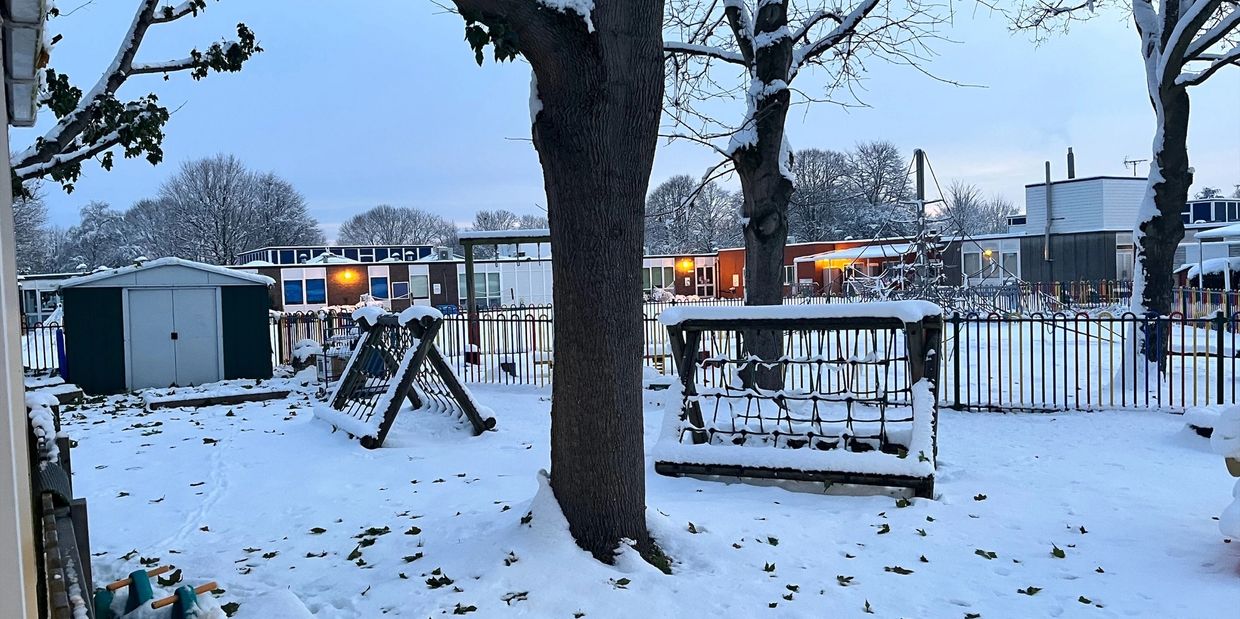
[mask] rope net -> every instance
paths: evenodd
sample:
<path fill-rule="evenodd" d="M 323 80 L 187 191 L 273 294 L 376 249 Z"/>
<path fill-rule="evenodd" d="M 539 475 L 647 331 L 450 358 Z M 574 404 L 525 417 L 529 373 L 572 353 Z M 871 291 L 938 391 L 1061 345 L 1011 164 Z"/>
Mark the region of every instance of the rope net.
<path fill-rule="evenodd" d="M 710 444 L 820 450 L 877 451 L 902 456 L 907 453 L 912 437 L 913 419 L 908 358 L 902 329 L 785 331 L 781 355 L 777 360 L 741 354 L 743 333 L 724 331 L 704 331 L 696 368 L 697 381 L 686 391 L 682 404 L 683 427 L 679 441 L 686 444 L 704 436 Z M 762 389 L 746 378 L 759 373 L 776 373 L 781 389 Z M 695 423 L 694 407 L 700 412 L 701 425 Z"/>

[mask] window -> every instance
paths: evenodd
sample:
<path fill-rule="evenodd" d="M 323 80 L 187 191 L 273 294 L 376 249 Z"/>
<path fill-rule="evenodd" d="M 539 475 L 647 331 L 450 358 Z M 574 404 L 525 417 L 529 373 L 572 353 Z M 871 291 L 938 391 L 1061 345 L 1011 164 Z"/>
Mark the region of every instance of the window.
<path fill-rule="evenodd" d="M 362 262 L 374 262 L 374 253 L 373 249 L 359 249 L 359 255 L 358 260 Z"/>
<path fill-rule="evenodd" d="M 310 304 L 321 304 L 326 303 L 326 290 L 325 279 L 307 279 L 305 282 L 305 303 Z"/>
<path fill-rule="evenodd" d="M 1232 202 L 1228 202 L 1227 207 L 1228 221 L 1237 221 L 1238 217 L 1240 213 L 1238 213 L 1238 207 L 1240 207 L 1240 203 Z"/>
<path fill-rule="evenodd" d="M 278 264 L 295 264 L 295 259 L 294 252 L 291 250 L 279 250 Z"/>
<path fill-rule="evenodd" d="M 388 281 L 388 277 L 370 277 L 370 294 L 377 299 L 385 299 L 389 298 Z"/>
<path fill-rule="evenodd" d="M 1002 267 L 1005 272 L 1000 275 L 1007 277 L 1019 277 L 1018 253 L 1012 252 L 1004 252 L 1002 255 Z"/>
<path fill-rule="evenodd" d="M 294 280 L 288 280 L 283 282 L 284 302 L 285 306 L 304 304 L 303 281 L 299 279 Z"/>
<path fill-rule="evenodd" d="M 793 285 L 795 282 L 795 267 L 791 265 L 785 265 L 783 268 L 783 281 L 784 285 Z"/>
<path fill-rule="evenodd" d="M 354 260 L 358 260 L 359 252 L 357 248 L 347 248 L 343 250 L 343 252 L 345 257 Z"/>
<path fill-rule="evenodd" d="M 402 299 L 408 297 L 410 289 L 408 282 L 398 281 L 394 281 L 392 284 L 392 290 L 393 298 Z"/>
<path fill-rule="evenodd" d="M 1197 221 L 1207 222 L 1211 220 L 1211 206 L 1209 202 L 1205 202 L 1203 203 L 1197 203 L 1193 205 L 1193 209 L 1192 222 L 1199 222 Z"/>
<path fill-rule="evenodd" d="M 673 267 L 663 267 L 663 280 L 666 286 L 670 286 L 674 285 L 675 278 L 674 269 Z"/>
<path fill-rule="evenodd" d="M 501 293 L 500 273 L 474 273 L 474 293 L 477 305 L 482 309 L 501 306 L 503 301 Z M 461 307 L 467 307 L 467 301 L 464 274 L 458 274 L 459 303 Z"/>
<path fill-rule="evenodd" d="M 429 275 L 412 275 L 409 284 L 410 292 L 410 296 L 414 298 L 430 298 L 429 285 Z"/>
<path fill-rule="evenodd" d="M 976 276 L 981 270 L 981 254 L 974 252 L 968 252 L 963 254 L 963 272 L 965 276 Z"/>
<path fill-rule="evenodd" d="M 651 274 L 650 269 L 646 268 L 642 268 L 642 286 L 643 290 L 648 291 L 652 290 L 651 278 Z"/>
<path fill-rule="evenodd" d="M 379 248 L 374 250 L 374 256 L 376 261 L 381 261 L 387 259 L 389 255 L 387 248 Z"/>

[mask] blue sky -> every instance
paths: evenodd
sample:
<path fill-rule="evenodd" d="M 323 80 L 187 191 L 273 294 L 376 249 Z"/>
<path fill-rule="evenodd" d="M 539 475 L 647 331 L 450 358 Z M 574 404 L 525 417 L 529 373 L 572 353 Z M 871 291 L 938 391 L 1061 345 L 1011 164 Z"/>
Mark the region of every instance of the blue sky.
<path fill-rule="evenodd" d="M 153 194 L 180 161 L 229 151 L 256 169 L 272 170 L 291 181 L 303 194 L 330 238 L 346 217 L 380 203 L 421 207 L 467 223 L 478 208 L 505 208 L 522 213 L 537 213 L 544 201 L 538 158 L 529 142 L 529 66 L 518 62 L 478 67 L 464 41 L 462 21 L 426 0 L 373 0 L 348 11 L 328 0 L 211 1 L 204 15 L 152 28 L 140 59 L 165 61 L 231 33 L 239 20 L 249 24 L 265 49 L 239 74 L 213 75 L 198 83 L 183 75 L 133 77 L 121 93 L 134 97 L 152 90 L 171 108 L 180 108 L 168 123 L 164 163 L 154 168 L 143 160 L 119 160 L 112 173 L 89 164 L 73 195 L 47 187 L 52 223 L 71 225 L 81 204 L 100 199 L 120 209 Z M 827 104 L 797 108 L 790 119 L 789 138 L 794 148 L 847 148 L 860 140 L 887 139 L 907 150 L 925 148 L 941 182 L 958 177 L 1023 205 L 1023 185 L 1040 180 L 1043 160 L 1051 159 L 1057 179 L 1064 174 L 1063 153 L 1074 146 L 1079 176 L 1129 174 L 1122 160 L 1149 157 L 1153 118 L 1145 92 L 1136 36 L 1121 12 L 1113 11 L 1040 45 L 1007 32 L 1003 20 L 958 2 L 955 18 L 930 68 L 941 76 L 986 87 L 962 88 L 935 82 L 910 69 L 871 63 L 862 94 L 869 107 L 847 110 Z M 1222 70 L 1208 84 L 1194 88 L 1190 152 L 1199 185 L 1221 186 L 1229 192 L 1240 179 L 1240 70 Z M 132 19 L 134 0 L 98 0 L 50 24 L 66 38 L 54 49 L 53 64 L 87 90 L 115 54 L 116 45 Z M 716 161 L 714 153 L 698 144 L 678 143 L 659 147 L 652 184 L 679 173 L 698 175 Z M 50 113 L 36 130 L 11 129 L 12 148 L 21 150 L 50 125 Z M 720 111 L 741 115 L 743 101 Z M 60 0 L 65 11 L 86 0 Z M 802 90 L 814 87 L 804 74 L 797 82 Z"/>

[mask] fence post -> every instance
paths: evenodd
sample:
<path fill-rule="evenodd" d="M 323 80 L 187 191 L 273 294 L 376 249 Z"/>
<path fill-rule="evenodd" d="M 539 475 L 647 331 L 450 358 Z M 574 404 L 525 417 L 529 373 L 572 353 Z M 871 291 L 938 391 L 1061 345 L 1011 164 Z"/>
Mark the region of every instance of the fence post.
<path fill-rule="evenodd" d="M 953 312 L 951 320 L 953 327 L 953 395 L 954 399 L 953 410 L 962 410 L 961 395 L 961 360 L 960 356 L 961 346 L 961 320 L 959 312 Z"/>
<path fill-rule="evenodd" d="M 1216 402 L 1220 405 L 1224 404 L 1224 380 L 1223 371 L 1225 363 L 1224 352 L 1223 348 L 1225 339 L 1224 335 L 1226 327 L 1226 315 L 1221 310 L 1216 312 L 1215 321 L 1217 343 L 1216 344 L 1217 357 L 1216 390 Z"/>

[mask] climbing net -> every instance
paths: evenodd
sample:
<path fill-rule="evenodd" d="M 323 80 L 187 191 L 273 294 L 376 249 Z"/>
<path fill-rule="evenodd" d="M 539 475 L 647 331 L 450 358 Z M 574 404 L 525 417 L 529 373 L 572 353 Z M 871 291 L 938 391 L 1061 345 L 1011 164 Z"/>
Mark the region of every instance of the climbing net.
<path fill-rule="evenodd" d="M 844 306 L 805 306 L 806 317 L 741 319 L 725 314 L 709 319 L 711 308 L 701 308 L 702 316 L 667 325 L 678 356 L 679 391 L 670 403 L 669 421 L 655 449 L 657 471 L 667 474 L 731 475 L 908 486 L 923 494 L 932 492 L 937 409 L 935 400 L 941 316 L 937 307 L 918 300 L 877 304 L 856 304 L 860 315 L 869 307 L 933 308 L 923 320 L 906 324 L 901 318 L 859 315 L 855 318 L 817 317 L 850 309 Z M 779 333 L 777 348 L 758 344 L 773 333 Z"/>
<path fill-rule="evenodd" d="M 900 332 L 893 330 L 873 330 L 862 332 L 816 330 L 786 333 L 784 345 L 785 354 L 772 362 L 732 352 L 716 352 L 697 361 L 701 383 L 694 394 L 685 394 L 684 402 L 696 405 L 703 413 L 702 427 L 687 426 L 683 431 L 693 433 L 705 432 L 711 444 L 766 445 L 785 448 L 840 449 L 894 453 L 907 450 L 912 421 L 907 361 Z M 742 338 L 733 333 L 712 331 L 703 335 L 710 349 L 743 347 Z M 763 389 L 745 378 L 760 364 L 765 372 L 778 376 L 781 389 Z"/>

